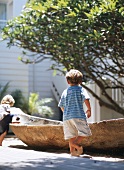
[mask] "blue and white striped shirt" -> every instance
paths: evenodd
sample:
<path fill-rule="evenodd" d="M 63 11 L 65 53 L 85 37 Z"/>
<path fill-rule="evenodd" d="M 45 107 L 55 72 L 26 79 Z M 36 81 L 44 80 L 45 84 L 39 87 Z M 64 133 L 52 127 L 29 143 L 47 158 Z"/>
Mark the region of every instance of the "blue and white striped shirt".
<path fill-rule="evenodd" d="M 68 120 L 73 118 L 77 118 L 86 119 L 86 116 L 83 108 L 83 104 L 85 99 L 90 99 L 90 98 L 86 90 L 81 86 L 75 85 L 76 86 L 71 86 L 65 90 L 63 92 L 60 100 L 58 106 L 64 108 L 63 117 L 63 121 Z"/>

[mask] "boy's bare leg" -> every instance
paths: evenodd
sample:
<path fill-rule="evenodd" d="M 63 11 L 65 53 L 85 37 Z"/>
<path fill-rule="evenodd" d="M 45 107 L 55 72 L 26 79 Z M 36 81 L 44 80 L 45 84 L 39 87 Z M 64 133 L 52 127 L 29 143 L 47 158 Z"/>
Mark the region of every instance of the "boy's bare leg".
<path fill-rule="evenodd" d="M 70 151 L 71 156 L 79 156 L 79 153 L 77 151 L 78 145 L 76 145 L 74 141 L 76 140 L 76 137 L 73 138 L 72 137 L 69 141 L 69 145 Z"/>
<path fill-rule="evenodd" d="M 70 148 L 70 152 L 75 154 L 79 156 L 80 155 L 83 153 L 83 147 L 80 145 L 82 141 L 84 138 L 85 137 L 79 136 L 78 137 L 72 138 L 70 140 L 70 146 L 69 144 Z"/>
<path fill-rule="evenodd" d="M 75 138 L 71 138 L 69 141 L 69 145 L 72 152 L 75 148 L 76 150 L 80 149 L 80 147 L 77 143 L 77 141 L 76 143 L 77 137 L 73 137 Z"/>
<path fill-rule="evenodd" d="M 0 135 L 0 146 L 2 146 L 2 143 L 7 133 L 6 131 Z"/>
<path fill-rule="evenodd" d="M 76 142 L 79 146 L 80 145 L 82 141 L 85 137 L 81 136 L 78 136 L 75 140 L 75 144 Z"/>
<path fill-rule="evenodd" d="M 82 141 L 85 137 L 81 136 L 78 136 L 75 140 L 75 142 L 79 147 L 77 150 L 80 156 L 83 152 L 83 147 L 81 146 L 80 145 Z"/>
<path fill-rule="evenodd" d="M 69 144 L 70 152 L 71 154 L 74 150 L 75 152 L 75 147 L 73 145 L 74 142 L 76 138 L 77 137 L 69 139 Z"/>
<path fill-rule="evenodd" d="M 77 150 L 77 156 L 79 154 L 80 156 L 83 152 L 83 150 L 82 146 L 80 146 L 81 143 L 84 138 L 83 136 L 80 136 L 72 138 L 69 140 L 70 153 L 76 152 L 74 151 Z"/>

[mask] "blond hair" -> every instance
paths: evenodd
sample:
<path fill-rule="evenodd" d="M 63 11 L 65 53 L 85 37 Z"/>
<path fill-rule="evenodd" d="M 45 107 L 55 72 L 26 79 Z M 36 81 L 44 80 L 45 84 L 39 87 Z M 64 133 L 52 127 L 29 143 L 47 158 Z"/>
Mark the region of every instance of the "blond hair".
<path fill-rule="evenodd" d="M 10 104 L 8 105 L 13 106 L 15 102 L 14 98 L 10 95 L 6 95 L 6 97 L 5 95 L 1 101 L 1 104 Z"/>
<path fill-rule="evenodd" d="M 82 83 L 83 74 L 78 70 L 74 69 L 71 69 L 70 71 L 66 73 L 66 77 L 67 81 L 68 81 L 72 84 L 73 84 L 77 85 Z"/>

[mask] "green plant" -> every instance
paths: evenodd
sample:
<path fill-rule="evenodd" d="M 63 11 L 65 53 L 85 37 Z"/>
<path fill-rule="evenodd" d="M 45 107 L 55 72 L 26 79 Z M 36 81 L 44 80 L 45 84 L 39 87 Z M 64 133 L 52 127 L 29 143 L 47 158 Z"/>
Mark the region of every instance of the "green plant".
<path fill-rule="evenodd" d="M 46 104 L 50 103 L 52 100 L 51 98 L 46 98 L 39 100 L 39 95 L 36 93 L 30 93 L 28 104 L 30 104 L 27 106 L 29 106 L 28 110 L 28 114 L 31 114 L 36 113 L 43 116 L 44 117 L 48 117 L 52 115 L 53 113 L 52 109 L 48 106 Z"/>
<path fill-rule="evenodd" d="M 27 100 L 26 99 L 23 95 L 21 90 L 17 89 L 16 90 L 11 93 L 11 94 L 13 97 L 15 101 L 14 107 L 15 107 L 19 108 L 25 112 L 26 112 L 26 111 L 28 108 Z"/>
<path fill-rule="evenodd" d="M 29 97 L 27 98 L 24 97 L 21 90 L 16 90 L 11 93 L 11 94 L 15 100 L 15 102 L 14 106 L 20 108 L 23 112 L 28 114 L 30 115 L 34 114 L 38 114 L 43 117 L 50 117 L 53 113 L 52 109 L 49 106 L 45 105 L 49 103 L 53 100 L 50 98 L 46 98 L 39 100 L 39 95 L 36 93 L 30 93 Z"/>

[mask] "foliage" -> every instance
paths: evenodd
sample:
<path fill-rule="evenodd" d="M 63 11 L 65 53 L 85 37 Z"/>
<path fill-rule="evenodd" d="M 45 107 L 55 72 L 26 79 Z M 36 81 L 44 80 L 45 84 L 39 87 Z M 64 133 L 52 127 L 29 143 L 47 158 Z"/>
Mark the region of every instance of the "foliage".
<path fill-rule="evenodd" d="M 9 82 L 8 82 L 4 85 L 6 86 L 2 86 L 0 83 L 0 102 L 2 99 L 6 94 L 9 87 Z"/>
<path fill-rule="evenodd" d="M 52 109 L 48 106 L 45 105 L 49 103 L 53 100 L 50 98 L 46 98 L 39 100 L 39 95 L 36 93 L 30 93 L 29 99 L 28 102 L 29 105 L 28 114 L 36 113 L 42 115 L 44 117 L 46 116 L 47 117 L 51 116 L 53 113 Z"/>
<path fill-rule="evenodd" d="M 11 93 L 11 94 L 13 97 L 15 101 L 14 107 L 21 108 L 19 109 L 23 110 L 26 114 L 28 109 L 28 104 L 26 99 L 23 95 L 21 90 L 17 89 L 16 90 Z"/>
<path fill-rule="evenodd" d="M 50 68 L 58 70 L 63 67 L 63 70 L 60 71 L 64 72 L 73 68 L 79 69 L 84 75 L 84 82 L 90 81 L 94 81 L 98 86 L 101 90 L 101 94 L 106 98 L 102 98 L 97 94 L 96 94 L 84 84 L 81 85 L 88 89 L 92 95 L 98 99 L 100 104 L 116 111 L 124 115 L 124 109 L 117 104 L 115 100 L 109 95 L 108 90 L 111 89 L 120 89 L 124 98 L 124 85 L 123 81 L 124 77 L 124 11 L 124 1 L 122 0 L 51 0 L 43 0 L 42 2 L 39 0 L 30 0 L 26 5 L 20 16 L 8 22 L 6 26 L 3 30 L 3 40 L 8 39 L 8 48 L 14 45 L 33 52 L 34 56 L 25 57 L 26 51 L 23 52 L 23 57 L 18 58 L 25 63 L 37 63 L 47 58 L 49 58 L 55 62 Z M 49 56 L 45 54 L 50 54 Z"/>
<path fill-rule="evenodd" d="M 11 94 L 13 97 L 15 101 L 14 106 L 15 107 L 20 108 L 23 112 L 31 115 L 32 114 L 38 114 L 43 117 L 49 117 L 53 115 L 53 111 L 52 111 L 51 107 L 47 106 L 52 100 L 52 98 L 46 98 L 39 100 L 39 95 L 36 93 L 30 93 L 29 97 L 27 98 L 24 97 L 21 90 L 16 89 L 16 90 L 11 93 Z M 5 86 L 0 85 L 0 102 L 2 99 L 6 94 L 9 87 L 9 82 L 5 84 Z"/>
<path fill-rule="evenodd" d="M 42 116 L 43 117 L 49 117 L 53 115 L 53 113 L 52 109 L 49 106 L 45 105 L 49 103 L 53 100 L 50 98 L 45 98 L 41 100 L 39 100 L 39 95 L 36 93 L 30 93 L 29 97 L 27 98 L 24 97 L 21 90 L 16 90 L 11 93 L 11 94 L 15 100 L 15 102 L 14 106 L 21 109 L 23 112 L 31 115 L 32 114 L 38 114 Z"/>

